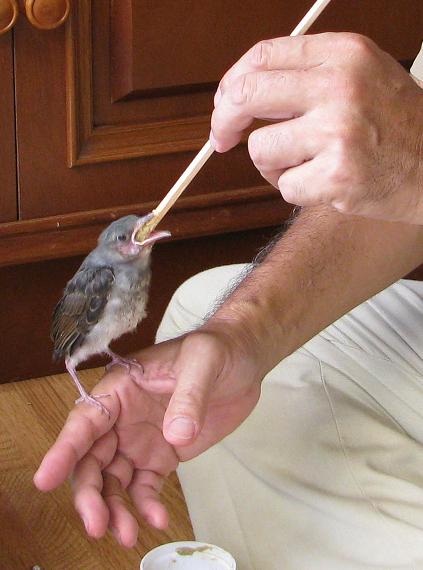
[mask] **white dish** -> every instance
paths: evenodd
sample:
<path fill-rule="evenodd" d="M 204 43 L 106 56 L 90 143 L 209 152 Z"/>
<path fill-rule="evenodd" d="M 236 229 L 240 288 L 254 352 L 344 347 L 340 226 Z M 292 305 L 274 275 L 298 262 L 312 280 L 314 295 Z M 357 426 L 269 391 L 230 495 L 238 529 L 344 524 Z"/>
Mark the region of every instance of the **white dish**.
<path fill-rule="evenodd" d="M 162 545 L 150 551 L 141 561 L 140 570 L 236 570 L 236 563 L 234 559 L 228 552 L 217 546 L 205 543 L 193 541 L 184 541 L 182 542 L 175 542 Z"/>

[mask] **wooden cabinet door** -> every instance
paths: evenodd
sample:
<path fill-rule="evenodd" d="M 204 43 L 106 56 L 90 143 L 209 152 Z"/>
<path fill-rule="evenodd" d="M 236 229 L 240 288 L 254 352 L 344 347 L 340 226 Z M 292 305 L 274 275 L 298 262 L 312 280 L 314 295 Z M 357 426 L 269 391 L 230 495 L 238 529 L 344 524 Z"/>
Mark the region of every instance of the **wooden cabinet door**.
<path fill-rule="evenodd" d="M 0 37 L 0 67 L 1 71 L 0 88 L 0 222 L 5 222 L 12 221 L 17 219 L 17 201 L 16 168 L 15 129 L 14 99 L 13 76 L 13 52 L 12 33 L 14 32 L 9 31 Z"/>
<path fill-rule="evenodd" d="M 114 217 L 130 212 L 146 212 L 156 205 L 207 138 L 214 90 L 221 75 L 246 49 L 259 39 L 288 34 L 312 4 L 311 0 L 205 0 L 201 1 L 149 0 L 73 0 L 71 14 L 65 26 L 48 32 L 34 28 L 24 16 L 20 18 L 15 28 L 15 56 L 20 219 L 30 222 L 8 230 L 7 250 L 14 252 L 11 263 L 83 253 L 92 246 L 100 228 Z M 244 144 L 223 155 L 214 155 L 166 218 L 166 225 L 176 237 L 182 238 L 271 225 L 279 222 L 289 210 L 276 191 L 265 184 L 250 162 Z M 398 59 L 412 59 L 418 50 L 423 26 L 423 4 L 414 0 L 335 0 L 325 11 L 311 31 L 350 30 L 368 34 Z"/>
<path fill-rule="evenodd" d="M 231 41 L 221 42 L 223 37 L 232 35 L 232 12 L 225 25 L 219 25 L 223 2 L 111 2 L 103 0 L 74 0 L 66 30 L 40 31 L 23 18 L 16 27 L 16 73 L 18 138 L 20 142 L 19 178 L 21 219 L 26 220 L 102 209 L 110 211 L 123 206 L 136 211 L 147 211 L 161 198 L 208 137 L 213 95 L 217 80 L 231 62 L 254 40 L 277 30 L 265 17 L 260 27 L 254 14 L 244 39 L 242 30 L 238 30 Z M 247 201 L 254 203 L 270 198 L 279 201 L 277 193 L 269 189 L 249 162 L 245 149 L 240 147 L 227 156 L 213 156 L 176 210 L 190 212 L 190 235 L 218 231 L 219 221 L 202 213 L 211 203 L 224 207 L 223 216 L 234 218 L 234 227 L 225 222 L 227 230 L 275 222 L 274 208 L 252 208 L 250 218 L 246 222 L 236 221 L 231 212 L 239 208 L 241 213 Z M 217 27 L 217 36 L 213 39 L 208 24 L 211 16 Z M 250 13 L 255 3 L 248 2 Z"/>

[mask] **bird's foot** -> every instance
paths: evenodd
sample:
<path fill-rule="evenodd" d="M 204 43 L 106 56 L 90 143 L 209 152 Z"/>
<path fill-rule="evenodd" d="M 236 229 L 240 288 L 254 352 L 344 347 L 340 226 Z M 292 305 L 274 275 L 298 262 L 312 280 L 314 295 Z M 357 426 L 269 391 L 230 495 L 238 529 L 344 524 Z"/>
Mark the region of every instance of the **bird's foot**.
<path fill-rule="evenodd" d="M 140 369 L 143 374 L 144 369 L 141 363 L 140 363 L 135 359 L 131 359 L 122 357 L 114 353 L 109 352 L 108 355 L 112 358 L 111 362 L 106 365 L 106 370 L 109 371 L 113 366 L 118 365 L 124 366 L 129 373 L 131 370 L 131 366 L 135 366 Z"/>
<path fill-rule="evenodd" d="M 95 406 L 101 413 L 106 413 L 110 419 L 110 413 L 108 409 L 98 399 L 105 397 L 110 397 L 110 394 L 101 394 L 91 395 L 86 393 L 76 400 L 74 404 L 85 403 Z"/>

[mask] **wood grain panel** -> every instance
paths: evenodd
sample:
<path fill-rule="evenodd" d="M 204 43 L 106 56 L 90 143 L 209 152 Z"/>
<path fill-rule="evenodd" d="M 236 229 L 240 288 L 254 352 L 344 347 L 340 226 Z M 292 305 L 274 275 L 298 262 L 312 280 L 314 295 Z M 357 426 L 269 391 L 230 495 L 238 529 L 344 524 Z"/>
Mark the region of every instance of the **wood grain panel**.
<path fill-rule="evenodd" d="M 19 18 L 15 28 L 16 46 L 15 66 L 16 70 L 17 130 L 19 149 L 20 216 L 24 220 L 100 209 L 117 208 L 130 204 L 150 204 L 159 201 L 192 158 L 193 153 L 177 153 L 109 163 L 87 164 L 78 168 L 68 168 L 66 128 L 67 120 L 65 76 L 67 68 L 66 41 L 65 28 L 44 32 L 35 29 L 23 18 Z M 190 195 L 213 193 L 232 189 L 253 187 L 262 183 L 260 176 L 249 162 L 245 148 L 238 148 L 228 157 L 214 157 L 189 189 Z M 74 108 L 80 108 L 87 99 L 81 91 L 81 97 L 76 100 Z M 103 130 L 99 127 L 96 131 L 101 140 Z M 124 131 L 129 131 L 127 125 L 122 127 Z M 137 145 L 135 138 L 131 144 Z"/>
<path fill-rule="evenodd" d="M 177 3 L 171 0 L 155 3 L 146 1 L 138 2 L 126 0 L 113 5 L 112 30 L 112 59 L 115 63 L 112 75 L 112 91 L 116 99 L 130 96 L 157 97 L 186 92 L 196 92 L 206 89 L 212 90 L 228 67 L 259 39 L 288 34 L 290 22 L 300 18 L 301 12 L 308 3 L 304 0 L 289 3 L 273 0 L 259 3 L 254 0 L 205 0 L 201 2 L 193 0 Z M 286 17 L 288 9 L 291 16 Z"/>
<path fill-rule="evenodd" d="M 64 79 L 67 66 L 65 32 L 63 28 L 43 33 L 33 28 L 23 19 L 19 19 L 16 29 L 17 125 L 20 152 L 19 173 L 21 218 L 25 220 L 102 209 L 112 209 L 134 204 L 144 206 L 160 200 L 192 158 L 193 153 L 175 153 L 100 164 L 85 164 L 81 167 L 69 169 L 67 163 L 66 112 L 66 91 Z M 230 191 L 241 188 L 252 188 L 264 182 L 249 160 L 245 147 L 239 147 L 226 156 L 214 156 L 189 188 L 190 196 Z M 106 147 L 94 143 L 94 152 L 108 156 L 108 142 L 107 127 L 97 127 L 94 133 L 105 142 Z M 76 99 L 71 115 L 85 105 L 86 97 L 82 91 Z M 133 152 L 122 144 L 127 157 L 139 153 L 135 136 L 131 141 Z M 121 125 L 122 131 L 130 133 L 132 127 Z M 81 124 L 76 122 L 76 132 L 80 133 Z"/>
<path fill-rule="evenodd" d="M 69 485 L 64 485 L 53 493 L 43 494 L 37 491 L 32 482 L 32 477 L 44 454 L 52 444 L 62 426 L 75 398 L 74 389 L 68 377 L 58 376 L 0 386 L 0 520 L 4 521 L 0 526 L 0 569 L 5 570 L 28 570 L 36 565 L 46 570 L 116 570 L 138 568 L 141 559 L 151 548 L 170 541 L 193 539 L 192 529 L 181 489 L 175 473 L 165 483 L 162 493 L 162 498 L 170 513 L 170 525 L 166 531 L 156 531 L 141 521 L 138 542 L 134 548 L 126 549 L 119 546 L 110 534 L 99 541 L 87 538 L 82 524 L 73 507 Z M 100 377 L 101 371 L 91 370 L 81 374 L 85 386 L 90 390 Z"/>
<path fill-rule="evenodd" d="M 247 49 L 260 39 L 288 35 L 312 3 L 307 0 L 286 1 L 274 0 L 258 3 L 253 0 L 234 0 L 229 3 L 222 0 L 209 0 L 199 3 L 194 0 L 178 3 L 168 0 L 159 3 L 125 1 L 113 3 L 111 22 L 111 52 L 112 70 L 110 74 L 114 99 L 129 97 L 163 97 L 169 93 L 190 92 L 214 88 L 222 75 Z M 399 61 L 414 57 L 419 46 L 422 17 L 422 7 L 412 0 L 370 0 L 354 3 L 349 0 L 337 0 L 327 8 L 312 28 L 310 33 L 324 31 L 353 31 L 370 36 Z"/>
<path fill-rule="evenodd" d="M 0 153 L 1 157 L 0 164 L 0 222 L 15 220 L 17 219 L 17 196 L 16 173 L 15 125 L 14 98 L 13 46 L 12 32 L 9 32 L 0 37 L 0 67 L 1 71 L 0 90 L 0 142 L 1 148 Z"/>
<path fill-rule="evenodd" d="M 208 0 L 200 3 L 195 0 L 176 3 L 172 0 L 157 2 L 123 0 L 113 4 L 111 54 L 114 64 L 111 76 L 114 99 L 132 96 L 164 96 L 171 93 L 212 89 L 229 66 L 259 39 L 288 35 L 312 3 L 307 0 L 288 1 L 272 0 L 259 3 L 254 0 Z M 369 36 L 398 59 L 408 59 L 414 55 L 419 45 L 421 27 L 423 16 L 422 6 L 411 0 L 393 2 L 389 0 L 376 0 L 356 2 L 349 0 L 337 0 L 328 7 L 311 31 L 355 31 Z"/>
<path fill-rule="evenodd" d="M 371 38 L 383 49 L 389 53 L 397 60 L 413 60 L 419 51 L 422 40 L 423 18 L 423 3 L 412 0 L 352 0 L 334 0 L 321 15 L 312 27 L 309 33 L 316 33 L 328 31 L 350 31 L 363 34 Z"/>
<path fill-rule="evenodd" d="M 68 52 L 74 54 L 70 75 L 70 94 L 75 85 L 78 90 L 73 96 L 74 100 L 86 102 L 72 118 L 69 151 L 70 165 L 196 149 L 202 145 L 208 134 L 212 98 L 217 82 L 229 66 L 245 51 L 259 39 L 288 35 L 310 5 L 307 0 L 287 1 L 268 0 L 264 3 L 236 0 L 228 4 L 222 0 L 176 3 L 169 0 L 160 3 L 124 1 L 113 3 L 111 13 L 107 2 L 77 2 L 73 15 Z M 358 4 L 345 0 L 331 3 L 311 31 L 354 31 L 368 35 L 399 60 L 412 59 L 419 50 L 423 22 L 423 8 L 412 0 L 402 0 L 394 3 L 389 0 L 367 0 Z M 76 146 L 73 140 L 85 133 Z M 97 63 L 90 69 L 89 60 Z"/>
<path fill-rule="evenodd" d="M 169 118 L 169 113 L 176 104 L 168 99 L 153 100 L 147 99 L 139 105 L 135 116 L 119 116 L 119 123 L 99 121 L 97 108 L 110 105 L 111 91 L 110 45 L 111 39 L 109 3 L 78 0 L 74 4 L 66 42 L 67 70 L 68 162 L 70 166 L 136 157 L 178 152 L 196 149 L 207 139 L 209 131 L 209 114 L 212 108 L 212 96 L 207 94 L 203 107 L 197 107 L 195 99 L 191 93 L 184 105 L 189 111 L 176 117 Z M 128 19 L 124 25 L 136 25 L 130 14 L 123 14 Z M 112 55 L 113 69 L 121 69 L 120 63 Z M 151 67 L 160 66 L 159 57 L 154 57 L 151 61 Z M 135 29 L 135 35 L 142 34 L 142 29 Z M 150 109 L 153 103 L 154 112 Z M 117 10 L 115 7 L 112 17 Z M 118 11 L 118 18 L 122 16 Z"/>

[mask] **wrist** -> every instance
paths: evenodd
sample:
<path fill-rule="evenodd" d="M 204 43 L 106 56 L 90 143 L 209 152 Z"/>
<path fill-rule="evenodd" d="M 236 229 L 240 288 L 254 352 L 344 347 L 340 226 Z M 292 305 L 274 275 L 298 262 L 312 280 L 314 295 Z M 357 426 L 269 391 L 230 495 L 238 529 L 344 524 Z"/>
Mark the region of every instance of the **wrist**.
<path fill-rule="evenodd" d="M 225 346 L 226 351 L 229 355 L 229 359 L 233 367 L 237 368 L 237 362 L 248 362 L 250 366 L 254 368 L 256 377 L 261 380 L 268 371 L 272 368 L 267 357 L 267 353 L 263 335 L 260 335 L 259 326 L 257 319 L 247 317 L 247 311 L 242 313 L 232 307 L 220 310 L 207 321 L 198 331 L 205 332 L 217 336 Z"/>
<path fill-rule="evenodd" d="M 284 295 L 281 291 L 285 288 L 274 284 L 269 288 L 264 287 L 265 276 L 261 274 L 264 269 L 260 266 L 255 268 L 203 326 L 203 330 L 217 331 L 226 338 L 233 351 L 241 357 L 253 361 L 255 366 L 264 375 L 268 372 L 283 358 L 290 353 L 283 350 L 289 344 L 281 341 L 289 338 L 286 329 L 290 321 L 288 308 L 281 310 Z M 280 318 L 282 313 L 284 317 Z"/>

